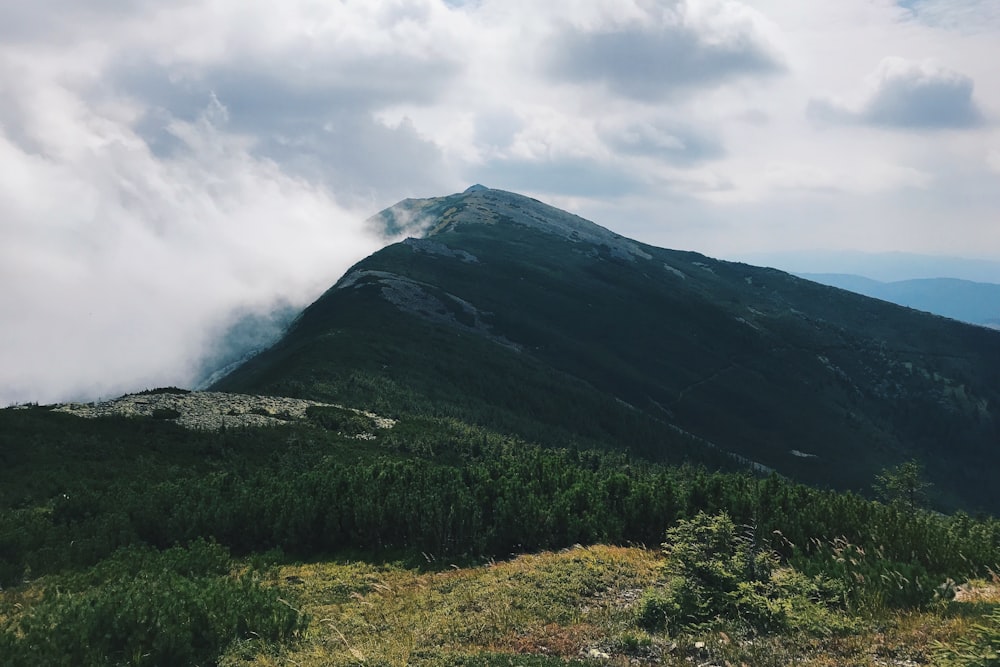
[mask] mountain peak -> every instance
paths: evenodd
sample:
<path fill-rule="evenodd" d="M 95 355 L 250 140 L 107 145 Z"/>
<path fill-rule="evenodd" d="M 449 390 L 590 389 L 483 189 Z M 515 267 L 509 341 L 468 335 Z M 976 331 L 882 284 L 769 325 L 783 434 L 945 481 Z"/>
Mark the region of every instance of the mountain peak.
<path fill-rule="evenodd" d="M 370 218 L 368 224 L 374 226 L 384 238 L 390 239 L 405 236 L 429 237 L 460 229 L 467 230 L 470 225 L 497 225 L 528 228 L 565 239 L 573 243 L 580 243 L 606 247 L 613 256 L 627 260 L 650 259 L 651 255 L 637 243 L 585 219 L 523 195 L 476 184 L 461 193 L 428 199 L 406 199 Z"/>

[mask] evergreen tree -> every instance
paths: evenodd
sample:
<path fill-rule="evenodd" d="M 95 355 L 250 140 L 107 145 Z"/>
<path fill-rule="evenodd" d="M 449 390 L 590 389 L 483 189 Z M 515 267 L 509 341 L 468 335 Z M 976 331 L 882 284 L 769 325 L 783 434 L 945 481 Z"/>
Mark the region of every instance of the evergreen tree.
<path fill-rule="evenodd" d="M 932 485 L 924 479 L 923 465 L 915 460 L 910 460 L 895 467 L 887 469 L 877 476 L 875 486 L 876 490 L 881 498 L 888 503 L 904 507 L 912 513 L 926 504 L 926 491 Z"/>

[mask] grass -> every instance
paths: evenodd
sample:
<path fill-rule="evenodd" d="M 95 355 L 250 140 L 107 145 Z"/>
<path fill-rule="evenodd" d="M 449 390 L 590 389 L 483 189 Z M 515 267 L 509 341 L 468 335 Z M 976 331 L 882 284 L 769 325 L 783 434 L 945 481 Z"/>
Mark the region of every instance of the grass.
<path fill-rule="evenodd" d="M 957 600 L 940 603 L 928 610 L 895 613 L 862 620 L 855 632 L 844 634 L 798 632 L 753 636 L 731 626 L 713 625 L 677 634 L 643 632 L 634 620 L 641 592 L 656 582 L 662 562 L 655 551 L 632 547 L 595 546 L 519 556 L 507 561 L 462 568 L 430 561 L 422 568 L 358 562 L 325 562 L 280 566 L 269 573 L 271 583 L 281 588 L 283 597 L 312 618 L 311 626 L 299 644 L 267 650 L 231 651 L 220 664 L 233 667 L 388 665 L 422 665 L 445 667 L 452 665 L 542 667 L 561 665 L 688 665 L 693 664 L 773 666 L 795 664 L 818 667 L 934 664 L 935 643 L 951 644 L 970 633 L 1000 602 L 1000 591 L 984 582 L 971 584 Z"/>
<path fill-rule="evenodd" d="M 631 625 L 630 601 L 657 576 L 656 554 L 639 549 L 600 546 L 516 557 L 512 560 L 470 568 L 438 567 L 412 570 L 398 565 L 371 565 L 359 563 L 318 563 L 283 567 L 273 573 L 275 583 L 283 587 L 291 600 L 314 619 L 303 643 L 295 651 L 275 656 L 258 656 L 248 664 L 351 665 L 360 663 L 386 665 L 428 664 L 440 665 L 474 656 L 532 655 L 563 660 L 577 657 L 591 648 L 605 652 L 610 638 L 608 631 L 625 632 Z"/>

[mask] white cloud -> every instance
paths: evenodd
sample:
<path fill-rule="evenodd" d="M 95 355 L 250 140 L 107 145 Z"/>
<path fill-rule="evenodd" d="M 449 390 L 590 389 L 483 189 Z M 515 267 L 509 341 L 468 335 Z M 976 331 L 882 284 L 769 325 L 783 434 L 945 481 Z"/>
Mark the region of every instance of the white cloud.
<path fill-rule="evenodd" d="M 992 148 L 987 152 L 986 161 L 989 168 L 990 169 L 997 174 L 1000 174 L 1000 148 Z"/>
<path fill-rule="evenodd" d="M 901 129 L 957 129 L 972 128 L 982 123 L 982 116 L 973 99 L 974 83 L 970 77 L 946 68 L 931 60 L 915 62 L 895 57 L 884 58 L 869 80 L 870 91 L 861 105 L 854 110 L 848 106 L 824 100 L 814 100 L 809 109 L 816 118 L 837 122 L 856 122 Z"/>
<path fill-rule="evenodd" d="M 188 384 L 195 374 L 209 333 L 227 321 L 235 308 L 267 310 L 286 298 L 303 305 L 333 281 L 347 266 L 377 245 L 360 230 L 358 213 L 345 211 L 324 189 L 287 176 L 275 163 L 251 156 L 247 139 L 225 133 L 225 110 L 214 101 L 197 123 L 174 122 L 169 129 L 181 146 L 173 157 L 159 161 L 126 126 L 70 97 L 45 111 L 46 123 L 25 127 L 27 144 L 52 149 L 33 154 L 0 134 L 0 171 L 18 176 L 0 182 L 1 225 L 6 242 L 0 249 L 0 311 L 6 315 L 0 337 L 0 402 L 86 398 L 170 383 Z"/>
<path fill-rule="evenodd" d="M 648 119 L 632 118 L 615 118 L 598 123 L 598 130 L 609 147 L 624 154 L 643 155 L 658 158 L 670 163 L 691 164 L 722 157 L 725 151 L 722 145 L 708 130 L 699 129 L 657 118 Z"/>
<path fill-rule="evenodd" d="M 756 16 L 744 5 L 732 2 L 675 2 L 663 4 L 639 3 L 623 19 L 611 20 L 609 16 L 596 25 L 566 27 L 557 34 L 550 47 L 548 56 L 553 77 L 559 80 L 602 83 L 614 93 L 643 101 L 654 101 L 690 93 L 694 90 L 720 85 L 735 79 L 773 75 L 781 71 L 780 59 L 757 28 Z"/>

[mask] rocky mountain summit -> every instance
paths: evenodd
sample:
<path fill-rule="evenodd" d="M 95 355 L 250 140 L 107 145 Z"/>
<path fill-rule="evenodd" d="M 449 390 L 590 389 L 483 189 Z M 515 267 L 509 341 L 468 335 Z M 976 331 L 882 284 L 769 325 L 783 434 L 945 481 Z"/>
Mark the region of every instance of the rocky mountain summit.
<path fill-rule="evenodd" d="M 584 246 L 604 247 L 614 257 L 627 261 L 639 259 L 651 259 L 651 255 L 637 242 L 622 236 L 583 218 L 519 194 L 475 185 L 460 194 L 426 199 L 406 199 L 370 218 L 366 224 L 388 239 L 406 235 L 424 237 L 404 240 L 416 250 L 436 254 L 451 254 L 466 262 L 477 261 L 476 257 L 463 250 L 456 250 L 441 243 L 436 237 L 450 231 L 469 226 L 494 225 L 508 225 L 536 231 Z"/>
<path fill-rule="evenodd" d="M 330 403 L 284 397 L 262 396 L 219 392 L 175 390 L 171 389 L 127 395 L 108 401 L 96 403 L 69 403 L 56 406 L 53 411 L 63 412 L 84 418 L 94 418 L 111 416 L 148 417 L 173 421 L 186 428 L 196 430 L 218 430 L 222 428 L 275 426 L 305 419 L 307 409 L 314 406 L 333 407 L 353 412 L 371 418 L 376 428 L 384 429 L 391 428 L 397 423 L 392 419 Z"/>

